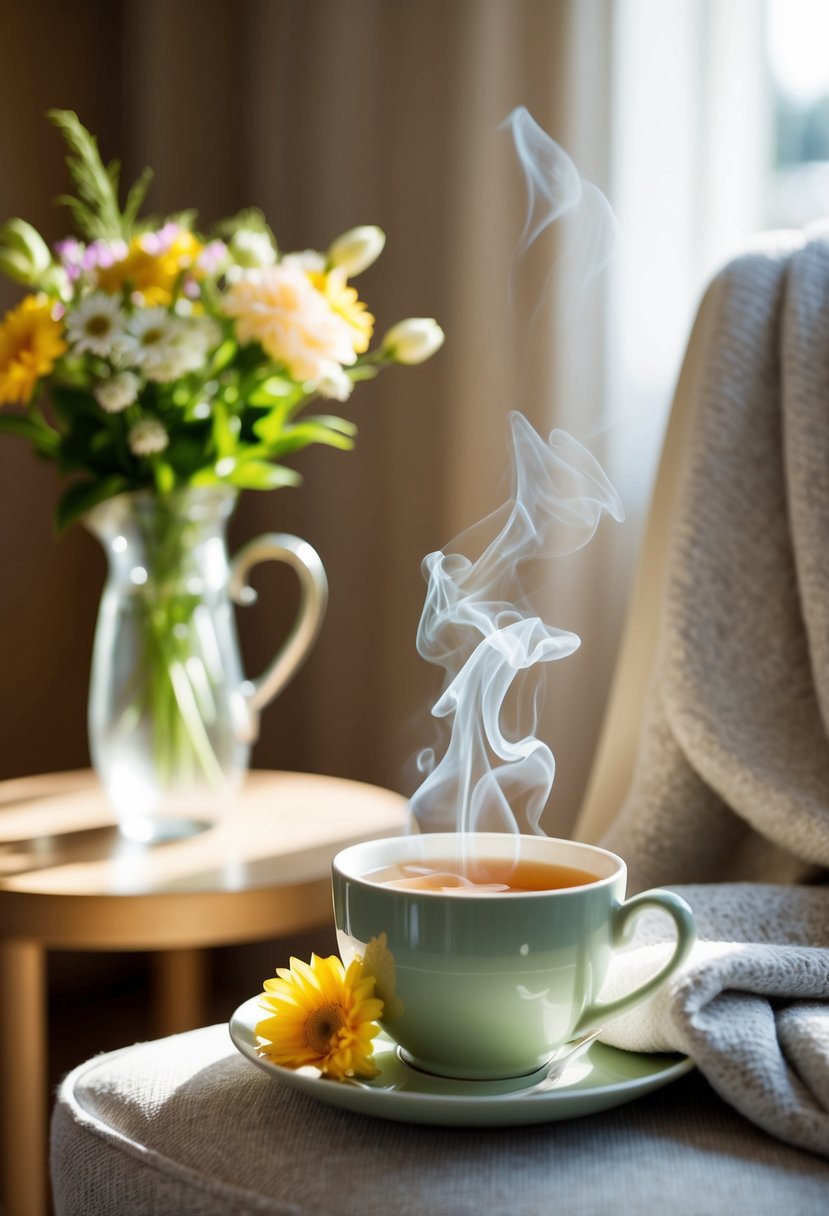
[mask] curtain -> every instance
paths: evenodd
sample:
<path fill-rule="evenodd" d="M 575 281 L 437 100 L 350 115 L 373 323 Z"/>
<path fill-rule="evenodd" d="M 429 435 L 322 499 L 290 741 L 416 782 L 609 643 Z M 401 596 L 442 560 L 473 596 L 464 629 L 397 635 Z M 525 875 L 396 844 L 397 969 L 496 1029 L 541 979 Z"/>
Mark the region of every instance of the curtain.
<path fill-rule="evenodd" d="M 429 716 L 438 677 L 415 653 L 415 631 L 424 596 L 420 559 L 502 503 L 505 492 L 507 413 L 517 407 L 541 430 L 567 425 L 604 461 L 614 453 L 603 412 L 607 315 L 603 281 L 579 309 L 559 287 L 538 312 L 559 237 L 550 234 L 512 275 L 514 248 L 524 220 L 523 182 L 501 120 L 524 104 L 600 188 L 609 190 L 614 4 L 593 0 L 210 0 L 31 0 L 3 8 L 5 69 L 0 85 L 0 214 L 23 214 L 55 240 L 65 224 L 49 201 L 65 187 L 59 139 L 41 116 L 48 106 L 72 107 L 98 135 L 105 157 L 121 155 L 128 179 L 148 162 L 156 172 L 149 205 L 160 212 L 196 205 L 206 223 L 251 203 L 262 207 L 285 250 L 321 246 L 352 224 L 377 223 L 387 232 L 387 251 L 359 283 L 382 328 L 405 315 L 435 316 L 447 332 L 446 346 L 434 360 L 416 369 L 392 369 L 357 390 L 347 409 L 360 428 L 354 453 L 307 449 L 295 462 L 305 481 L 299 489 L 243 496 L 232 525 L 233 547 L 261 531 L 294 531 L 317 547 L 328 572 L 332 597 L 321 637 L 302 672 L 263 716 L 254 765 L 339 774 L 412 792 L 411 756 L 431 739 Z M 103 557 L 80 527 L 56 541 L 49 522 L 58 487 L 54 471 L 5 438 L 0 448 L 0 554 L 2 581 L 0 777 L 86 764 L 85 702 L 96 606 L 104 574 Z M 565 835 L 578 807 L 601 717 L 651 466 L 643 461 L 624 542 L 607 530 L 553 582 L 544 599 L 544 616 L 583 635 L 582 651 L 551 673 L 542 733 L 558 759 L 558 776 L 545 827 Z M 296 604 L 290 573 L 262 568 L 259 603 L 238 618 L 247 670 L 261 670 L 286 631 Z"/>

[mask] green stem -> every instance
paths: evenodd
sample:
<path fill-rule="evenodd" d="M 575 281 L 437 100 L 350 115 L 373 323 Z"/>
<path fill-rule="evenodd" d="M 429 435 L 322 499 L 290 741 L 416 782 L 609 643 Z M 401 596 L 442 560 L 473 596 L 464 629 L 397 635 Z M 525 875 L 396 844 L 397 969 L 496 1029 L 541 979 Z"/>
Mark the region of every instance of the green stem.
<path fill-rule="evenodd" d="M 144 694 L 133 697 L 126 714 L 150 714 L 155 768 L 161 784 L 184 785 L 198 773 L 215 789 L 223 783 L 224 775 L 209 736 L 208 726 L 217 716 L 211 675 L 202 656 L 195 614 L 202 604 L 201 595 L 187 587 L 188 554 L 193 540 L 190 523 L 177 517 L 175 503 L 158 497 L 142 528 L 149 582 L 137 595 L 145 644 L 138 665 Z"/>

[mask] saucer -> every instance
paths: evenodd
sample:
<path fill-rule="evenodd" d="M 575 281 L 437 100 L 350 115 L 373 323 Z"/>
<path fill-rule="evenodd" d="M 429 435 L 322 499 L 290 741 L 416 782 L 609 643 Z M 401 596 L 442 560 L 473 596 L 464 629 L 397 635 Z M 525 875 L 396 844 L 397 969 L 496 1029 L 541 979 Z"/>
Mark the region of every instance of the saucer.
<path fill-rule="evenodd" d="M 513 1126 L 551 1122 L 593 1114 L 630 1101 L 668 1084 L 693 1069 L 692 1061 L 686 1056 L 625 1052 L 597 1042 L 574 1058 L 551 1089 L 526 1093 L 545 1076 L 545 1068 L 529 1076 L 498 1081 L 465 1081 L 433 1076 L 406 1065 L 393 1041 L 383 1031 L 374 1040 L 374 1059 L 380 1074 L 371 1080 L 340 1082 L 322 1077 L 317 1069 L 309 1067 L 293 1070 L 275 1064 L 260 1054 L 254 1026 L 266 1015 L 256 996 L 241 1004 L 229 1022 L 230 1037 L 241 1054 L 273 1078 L 327 1104 L 362 1114 L 398 1121 L 434 1125 L 471 1126 Z"/>

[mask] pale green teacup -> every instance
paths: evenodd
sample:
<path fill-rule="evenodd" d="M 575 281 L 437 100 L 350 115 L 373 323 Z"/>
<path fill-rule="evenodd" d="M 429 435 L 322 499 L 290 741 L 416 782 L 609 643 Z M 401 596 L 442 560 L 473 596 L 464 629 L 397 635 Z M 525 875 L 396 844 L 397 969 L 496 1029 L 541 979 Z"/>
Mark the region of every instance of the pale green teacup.
<path fill-rule="evenodd" d="M 472 1079 L 492 1079 L 526 1075 L 540 1069 L 559 1045 L 606 1022 L 650 996 L 685 961 L 695 937 L 691 908 L 678 896 L 663 890 L 650 890 L 625 901 L 626 866 L 618 856 L 597 847 L 548 837 L 478 833 L 417 835 L 371 841 L 348 848 L 335 857 L 332 868 L 335 917 L 340 953 L 346 964 L 359 955 L 377 980 L 377 993 L 384 1001 L 383 1025 L 410 1063 L 433 1074 Z M 676 922 L 677 940 L 671 960 L 650 979 L 623 997 L 606 1003 L 597 1001 L 614 950 L 629 939 L 632 920 L 647 908 L 660 908 Z M 557 877 L 549 867 L 567 867 L 579 885 L 519 893 L 475 890 L 463 894 L 388 886 L 377 879 L 400 879 L 399 866 L 431 868 L 433 862 L 482 857 L 490 870 L 483 878 L 517 875 L 516 883 Z"/>

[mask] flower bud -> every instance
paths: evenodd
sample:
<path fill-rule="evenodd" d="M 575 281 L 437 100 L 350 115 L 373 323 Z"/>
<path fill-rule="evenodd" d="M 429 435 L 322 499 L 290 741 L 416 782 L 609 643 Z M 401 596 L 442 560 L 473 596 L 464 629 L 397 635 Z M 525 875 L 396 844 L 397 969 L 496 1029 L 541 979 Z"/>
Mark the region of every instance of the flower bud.
<path fill-rule="evenodd" d="M 383 339 L 381 348 L 386 357 L 398 363 L 411 365 L 420 363 L 428 359 L 442 346 L 445 336 L 443 331 L 433 318 L 409 318 L 398 323 L 389 330 Z"/>
<path fill-rule="evenodd" d="M 354 385 L 352 380 L 339 364 L 332 364 L 316 384 L 316 390 L 321 397 L 342 402 L 346 401 L 352 393 Z"/>
<path fill-rule="evenodd" d="M 267 232 L 250 229 L 241 229 L 234 233 L 229 243 L 228 250 L 234 262 L 245 269 L 256 269 L 274 264 L 276 260 L 276 251 L 270 236 Z"/>
<path fill-rule="evenodd" d="M 344 269 L 348 277 L 356 276 L 372 265 L 383 250 L 386 238 L 384 232 L 377 226 L 367 225 L 354 228 L 344 233 L 333 242 L 328 251 L 328 260 L 330 266 Z"/>
<path fill-rule="evenodd" d="M 8 221 L 0 227 L 0 270 L 16 281 L 29 286 L 37 285 L 40 279 L 50 266 L 52 260 L 48 247 L 36 229 L 23 220 L 15 218 Z"/>

